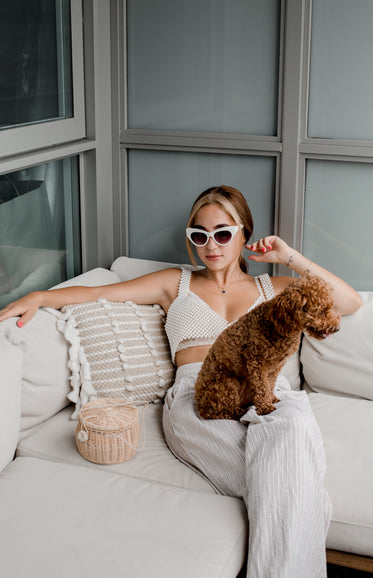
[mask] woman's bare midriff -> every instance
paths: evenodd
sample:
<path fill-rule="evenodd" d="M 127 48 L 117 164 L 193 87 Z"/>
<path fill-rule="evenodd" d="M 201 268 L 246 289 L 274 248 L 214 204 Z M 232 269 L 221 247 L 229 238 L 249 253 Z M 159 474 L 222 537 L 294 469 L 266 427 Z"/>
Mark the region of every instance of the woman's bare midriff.
<path fill-rule="evenodd" d="M 203 346 L 198 346 L 190 347 L 184 350 L 178 351 L 176 354 L 175 359 L 177 367 L 188 364 L 192 363 L 203 362 L 205 359 L 212 345 L 205 345 Z"/>

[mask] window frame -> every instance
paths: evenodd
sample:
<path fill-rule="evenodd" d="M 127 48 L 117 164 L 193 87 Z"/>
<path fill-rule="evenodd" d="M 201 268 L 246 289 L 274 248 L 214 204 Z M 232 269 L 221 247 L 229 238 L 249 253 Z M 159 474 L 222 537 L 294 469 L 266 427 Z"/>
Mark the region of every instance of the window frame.
<path fill-rule="evenodd" d="M 281 0 L 278 113 L 278 136 L 267 137 L 250 134 L 209 133 L 205 132 L 127 129 L 126 120 L 126 100 L 127 88 L 126 59 L 126 0 L 122 1 L 118 18 L 123 24 L 123 39 L 119 48 L 121 99 L 120 122 L 121 174 L 121 192 L 124 211 L 121 226 L 122 254 L 128 254 L 129 247 L 126 232 L 128 228 L 128 151 L 137 148 L 160 150 L 174 150 L 194 152 L 251 155 L 270 155 L 276 157 L 276 199 L 274 232 L 296 249 L 303 252 L 304 213 L 307 161 L 314 159 L 369 163 L 373 163 L 373 141 L 314 138 L 308 137 L 308 118 L 313 0 Z M 274 266 L 274 275 L 295 275 L 282 265 Z"/>
<path fill-rule="evenodd" d="M 83 23 L 82 0 L 70 0 L 71 4 L 70 18 L 71 28 L 71 44 L 73 100 L 73 114 L 71 118 L 50 121 L 46 120 L 18 127 L 7 128 L 0 130 L 0 158 L 28 152 L 32 150 L 53 146 L 86 137 L 85 122 L 84 72 L 83 35 Z"/>
<path fill-rule="evenodd" d="M 274 158 L 276 164 L 275 173 L 275 192 L 274 231 L 278 233 L 279 223 L 279 189 L 281 170 L 283 123 L 283 94 L 286 0 L 280 0 L 280 28 L 278 70 L 277 134 L 273 136 L 268 136 L 253 134 L 209 132 L 138 129 L 128 129 L 127 120 L 127 49 L 126 34 L 127 24 L 126 20 L 127 6 L 126 0 L 121 0 L 118 12 L 118 20 L 123 24 L 118 41 L 118 61 L 120 65 L 120 136 L 120 174 L 123 218 L 121 224 L 120 238 L 121 242 L 121 254 L 129 255 L 129 242 L 128 233 L 129 225 L 128 202 L 129 195 L 128 178 L 128 154 L 131 149 L 138 149 L 225 154 L 261 156 L 270 156 Z"/>
<path fill-rule="evenodd" d="M 281 162 L 279 234 L 296 249 L 303 253 L 307 161 L 314 160 L 365 163 L 373 163 L 373 141 L 355 139 L 355 140 L 308 137 L 308 119 L 310 80 L 312 28 L 312 14 L 313 0 L 286 0 L 287 8 L 285 48 L 286 73 L 284 83 L 283 151 Z M 278 274 L 289 275 L 289 270 L 283 265 L 278 267 Z"/>
<path fill-rule="evenodd" d="M 36 125 L 29 125 L 28 144 L 24 146 L 22 152 L 17 152 L 12 148 L 8 137 L 4 147 L 0 152 L 0 175 L 75 155 L 79 155 L 79 166 L 81 233 L 82 272 L 98 267 L 109 267 L 115 258 L 120 255 L 121 209 L 119 174 L 119 107 L 116 102 L 120 91 L 114 87 L 117 81 L 114 69 L 117 51 L 116 30 L 120 25 L 116 16 L 121 0 L 72 0 L 72 38 L 77 39 L 77 44 L 72 39 L 72 54 L 75 73 L 78 77 L 77 93 L 79 101 L 74 104 L 76 113 L 80 106 L 80 129 L 61 136 L 51 129 L 52 122 L 47 123 L 47 135 L 37 141 L 30 137 L 35 133 Z M 58 131 L 62 130 L 63 121 L 58 121 Z M 2 131 L 9 136 L 12 129 Z"/>

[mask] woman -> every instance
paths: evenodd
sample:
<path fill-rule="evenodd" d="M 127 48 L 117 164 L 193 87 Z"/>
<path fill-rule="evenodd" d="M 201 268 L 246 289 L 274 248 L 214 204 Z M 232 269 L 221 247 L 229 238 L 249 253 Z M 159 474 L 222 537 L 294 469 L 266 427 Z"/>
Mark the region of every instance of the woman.
<path fill-rule="evenodd" d="M 200 195 L 193 206 L 187 228 L 188 249 L 191 253 L 191 242 L 205 268 L 191 272 L 174 268 L 150 274 L 134 280 L 103 287 L 75 287 L 32 293 L 9 305 L 0 314 L 0 321 L 12 316 L 20 316 L 17 323 L 20 328 L 31 319 L 39 307 L 61 308 L 65 304 L 96 300 L 100 297 L 119 302 L 131 300 L 139 304 L 159 303 L 167 313 L 166 330 L 169 338 L 172 356 L 178 368 L 175 383 L 166 395 L 163 420 L 165 435 L 170 448 L 178 458 L 203 474 L 220 493 L 244 498 L 247 507 L 250 524 L 248 574 L 252 578 L 300 578 L 326 576 L 325 540 L 330 518 L 330 504 L 323 485 L 325 461 L 320 433 L 304 392 L 292 392 L 283 380 L 279 380 L 276 394 L 281 400 L 273 414 L 258 417 L 253 406 L 240 421 L 224 420 L 202 420 L 194 410 L 194 383 L 201 365 L 218 334 L 229 324 L 260 303 L 281 291 L 292 281 L 291 277 L 270 278 L 267 274 L 255 279 L 248 275 L 242 253 L 245 246 L 254 253 L 249 259 L 259 262 L 284 264 L 299 274 L 309 270 L 330 282 L 334 288 L 337 309 L 343 315 L 356 311 L 361 303 L 359 295 L 342 280 L 308 260 L 276 236 L 269 236 L 248 245 L 253 227 L 251 214 L 242 193 L 230 187 L 222 186 L 208 189 Z"/>

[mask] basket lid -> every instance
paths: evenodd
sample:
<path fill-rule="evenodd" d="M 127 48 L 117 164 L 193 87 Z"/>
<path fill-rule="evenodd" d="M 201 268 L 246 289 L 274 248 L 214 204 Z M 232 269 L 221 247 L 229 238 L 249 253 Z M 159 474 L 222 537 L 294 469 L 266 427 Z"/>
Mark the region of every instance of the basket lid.
<path fill-rule="evenodd" d="M 102 431 L 121 431 L 133 425 L 136 421 L 138 417 L 138 412 L 135 407 L 122 400 L 110 398 L 102 399 L 103 398 L 90 401 L 82 407 L 78 416 L 78 421 L 82 424 L 91 429 Z"/>

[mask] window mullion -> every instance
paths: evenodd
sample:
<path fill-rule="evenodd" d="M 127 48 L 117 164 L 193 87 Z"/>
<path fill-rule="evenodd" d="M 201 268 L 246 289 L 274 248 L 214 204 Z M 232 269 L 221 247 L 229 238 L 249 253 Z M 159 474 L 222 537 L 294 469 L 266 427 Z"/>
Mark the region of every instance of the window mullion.
<path fill-rule="evenodd" d="M 280 205 L 278 214 L 279 224 L 278 232 L 281 237 L 296 249 L 301 249 L 303 206 L 304 191 L 303 193 L 304 165 L 299 152 L 299 144 L 301 136 L 301 122 L 305 96 L 303 90 L 303 56 L 304 56 L 306 0 L 288 0 L 286 5 L 285 28 L 283 102 L 283 150 L 281 166 L 280 191 L 281 191 Z M 277 268 L 279 274 L 289 274 L 288 269 L 281 266 Z"/>

